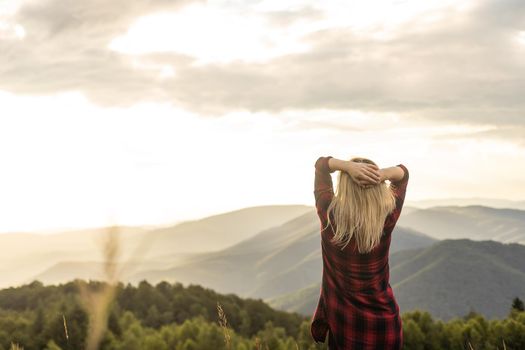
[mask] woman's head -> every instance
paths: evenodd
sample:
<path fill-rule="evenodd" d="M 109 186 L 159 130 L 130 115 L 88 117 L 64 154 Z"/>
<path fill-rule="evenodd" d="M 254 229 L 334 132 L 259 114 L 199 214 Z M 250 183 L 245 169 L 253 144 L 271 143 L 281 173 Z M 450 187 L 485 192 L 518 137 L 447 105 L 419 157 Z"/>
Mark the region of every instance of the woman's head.
<path fill-rule="evenodd" d="M 328 209 L 328 224 L 331 224 L 334 229 L 334 233 L 333 242 L 343 248 L 348 244 L 353 236 L 355 240 L 360 253 L 368 253 L 379 243 L 383 231 L 383 227 L 386 217 L 395 207 L 395 197 L 389 185 L 384 182 L 368 187 L 364 187 L 354 181 L 354 180 L 346 171 L 340 171 L 338 175 L 338 182 L 336 191 L 332 201 Z M 349 160 L 351 161 L 378 165 L 370 159 L 361 157 L 355 157 Z M 330 218 L 330 213 L 333 213 L 334 223 Z"/>

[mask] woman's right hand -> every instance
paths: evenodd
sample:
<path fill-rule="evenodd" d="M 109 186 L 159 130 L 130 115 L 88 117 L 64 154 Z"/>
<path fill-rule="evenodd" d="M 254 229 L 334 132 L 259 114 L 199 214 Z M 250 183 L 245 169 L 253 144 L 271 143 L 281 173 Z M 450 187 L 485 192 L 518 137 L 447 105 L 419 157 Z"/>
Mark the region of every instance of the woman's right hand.
<path fill-rule="evenodd" d="M 382 178 L 380 170 L 377 166 L 372 164 L 364 163 L 349 161 L 348 168 L 346 171 L 357 184 L 363 187 L 367 188 L 371 186 L 377 185 L 382 182 Z"/>

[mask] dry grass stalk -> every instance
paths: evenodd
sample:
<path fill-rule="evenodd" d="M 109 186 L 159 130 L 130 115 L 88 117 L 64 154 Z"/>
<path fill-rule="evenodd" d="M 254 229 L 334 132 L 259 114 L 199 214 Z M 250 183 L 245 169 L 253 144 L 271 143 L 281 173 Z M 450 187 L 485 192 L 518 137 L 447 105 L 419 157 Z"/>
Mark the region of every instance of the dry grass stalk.
<path fill-rule="evenodd" d="M 261 345 L 260 340 L 257 336 L 255 339 L 255 344 L 256 350 L 260 350 L 261 349 Z"/>
<path fill-rule="evenodd" d="M 474 350 L 470 342 L 468 342 L 468 343 L 470 350 Z"/>
<path fill-rule="evenodd" d="M 62 314 L 63 318 L 63 323 L 65 336 L 67 341 L 69 341 L 68 329 L 67 326 L 66 319 L 64 314 Z"/>
<path fill-rule="evenodd" d="M 132 272 L 131 263 L 139 264 L 154 241 L 150 235 L 144 235 L 138 244 L 131 253 L 127 261 L 122 262 L 121 256 L 120 230 L 117 225 L 111 224 L 104 233 L 102 244 L 104 276 L 105 282 L 100 290 L 95 291 L 90 289 L 86 283 L 80 280 L 77 280 L 79 286 L 80 296 L 84 306 L 89 316 L 89 324 L 88 333 L 86 337 L 86 350 L 97 350 L 107 327 L 107 323 L 109 312 L 109 308 L 115 297 L 118 282 L 124 279 L 124 271 Z"/>
<path fill-rule="evenodd" d="M 224 336 L 225 341 L 227 349 L 231 349 L 231 338 L 228 329 L 227 319 L 222 307 L 218 301 L 217 303 L 217 308 L 219 319 L 219 324 L 223 330 Z"/>
<path fill-rule="evenodd" d="M 300 350 L 298 343 L 295 341 L 296 350 Z"/>
<path fill-rule="evenodd" d="M 12 343 L 11 344 L 10 350 L 23 350 L 23 347 L 19 346 L 18 344 Z"/>
<path fill-rule="evenodd" d="M 88 313 L 89 317 L 89 326 L 86 341 L 86 350 L 97 350 L 107 327 L 107 322 L 109 311 L 109 307 L 114 298 L 119 275 L 118 264 L 118 259 L 120 250 L 119 235 L 119 230 L 118 226 L 109 226 L 103 247 L 104 262 L 103 266 L 104 268 L 105 282 L 99 290 L 92 290 L 84 281 L 78 281 L 80 293 L 84 306 Z"/>

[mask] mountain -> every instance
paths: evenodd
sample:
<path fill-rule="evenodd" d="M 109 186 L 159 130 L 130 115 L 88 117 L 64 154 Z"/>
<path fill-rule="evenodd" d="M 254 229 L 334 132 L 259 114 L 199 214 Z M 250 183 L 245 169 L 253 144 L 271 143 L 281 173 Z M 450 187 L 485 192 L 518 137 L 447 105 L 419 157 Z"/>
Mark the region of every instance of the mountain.
<path fill-rule="evenodd" d="M 108 231 L 107 227 L 67 231 L 54 234 L 11 233 L 6 233 L 0 234 L 0 246 L 2 246 L 2 255 L 0 258 L 1 263 L 7 262 L 22 256 L 29 258 L 35 254 L 42 253 L 46 254 L 50 252 L 69 252 L 76 253 L 82 251 L 91 251 L 98 254 L 99 250 L 99 246 L 103 241 L 104 234 Z M 148 231 L 141 227 L 129 227 L 123 226 L 119 228 L 120 236 L 126 238 L 122 243 L 127 244 Z"/>
<path fill-rule="evenodd" d="M 144 279 L 153 282 L 165 280 L 201 284 L 218 291 L 235 293 L 244 296 L 267 298 L 291 292 L 310 285 L 320 279 L 322 267 L 320 244 L 320 223 L 315 211 L 310 211 L 282 225 L 266 230 L 251 238 L 218 252 L 197 255 L 189 258 L 183 263 L 168 269 L 156 270 L 143 270 L 130 278 L 134 283 Z M 396 227 L 392 235 L 391 252 L 431 245 L 435 240 L 411 229 Z"/>
<path fill-rule="evenodd" d="M 514 297 L 525 298 L 525 246 L 513 243 L 507 244 L 491 241 L 476 241 L 461 239 L 439 241 L 426 248 L 400 251 L 390 257 L 390 281 L 394 294 L 402 312 L 418 309 L 427 310 L 434 316 L 443 320 L 448 320 L 457 316 L 463 316 L 473 309 L 489 318 L 507 316 L 509 304 Z M 309 316 L 313 313 L 319 297 L 320 283 L 316 282 L 296 292 L 270 300 L 270 304 L 274 307 L 290 311 L 297 311 Z"/>
<path fill-rule="evenodd" d="M 109 228 L 93 228 L 95 229 L 78 230 L 46 235 L 25 233 L 6 233 L 0 235 L 0 244 L 2 251 L 0 258 L 0 274 L 2 278 L 0 282 L 0 288 L 22 284 L 35 275 L 60 262 L 69 260 L 82 261 L 99 260 L 101 256 L 102 246 Z M 131 250 L 145 230 L 140 227 L 120 227 L 121 250 Z"/>
<path fill-rule="evenodd" d="M 424 233 L 437 239 L 456 239 L 465 238 L 475 240 L 492 240 L 504 243 L 518 243 L 525 244 L 525 211 L 514 209 L 498 209 L 475 205 L 462 207 L 454 206 L 433 207 L 426 209 L 421 209 L 413 210 L 407 213 L 403 213 L 398 221 L 398 225 L 411 228 Z"/>
<path fill-rule="evenodd" d="M 98 261 L 72 261 L 59 262 L 34 277 L 33 280 L 44 282 L 47 284 L 56 284 L 65 283 L 77 279 L 105 281 L 109 278 L 105 272 L 106 264 Z M 125 280 L 126 277 L 136 272 L 137 270 L 147 268 L 151 269 L 155 268 L 159 268 L 162 264 L 147 262 L 136 262 L 133 261 L 122 264 L 117 264 L 117 268 L 120 272 L 121 280 Z M 72 271 L 75 271 L 74 277 L 72 277 Z"/>
<path fill-rule="evenodd" d="M 276 309 L 299 313 L 312 316 L 318 303 L 321 285 L 320 280 L 295 292 L 268 299 L 266 300 L 269 305 Z"/>
<path fill-rule="evenodd" d="M 170 266 L 192 254 L 223 249 L 255 235 L 261 231 L 283 223 L 306 212 L 312 211 L 312 207 L 300 205 L 278 205 L 246 208 L 179 224 L 173 226 L 150 229 L 139 227 L 119 227 L 119 249 L 123 261 L 134 260 L 133 266 L 137 267 L 136 262 L 142 262 L 142 268 Z M 98 228 L 43 235 L 27 233 L 12 233 L 0 234 L 0 245 L 2 249 L 0 260 L 1 288 L 27 282 L 37 277 L 52 281 L 66 281 L 79 275 L 88 276 L 90 271 L 98 276 L 97 269 L 84 264 L 72 265 L 74 263 L 101 261 L 104 241 L 109 228 Z M 85 267 L 88 271 L 82 271 Z"/>
<path fill-rule="evenodd" d="M 281 224 L 291 219 L 307 212 L 312 211 L 312 207 L 301 205 L 272 205 L 246 208 L 208 217 L 198 220 L 185 222 L 173 227 L 164 228 L 147 232 L 144 236 L 151 252 L 148 256 L 154 256 L 177 253 L 189 253 L 218 251 L 251 237 L 262 231 Z"/>
<path fill-rule="evenodd" d="M 390 258 L 391 282 L 402 306 L 408 310 L 415 307 L 426 309 L 443 318 L 464 314 L 471 307 L 489 316 L 503 314 L 510 295 L 525 289 L 522 278 L 524 262 L 520 260 L 525 246 L 517 244 L 510 245 L 486 240 L 492 238 L 502 241 L 522 241 L 525 210 L 497 209 L 480 206 L 451 207 L 405 208 L 393 233 Z M 240 232 L 247 227 L 254 228 L 242 218 L 244 214 L 255 214 L 247 217 L 254 221 L 259 214 L 257 209 L 230 213 L 229 220 L 223 216 L 212 217 L 170 229 L 136 233 L 131 241 L 155 235 L 159 248 L 151 244 L 150 255 L 129 263 L 123 280 L 135 283 L 145 279 L 152 283 L 164 280 L 200 284 L 221 292 L 238 294 L 242 296 L 264 298 L 281 307 L 291 310 L 301 310 L 308 314 L 317 301 L 321 276 L 320 225 L 314 209 L 305 206 L 306 211 L 262 230 L 258 234 L 251 231 L 243 236 Z M 79 253 L 77 260 L 68 252 L 61 261 L 53 253 L 46 258 L 55 263 L 48 266 L 41 264 L 35 276 L 44 282 L 65 282 L 79 276 L 87 278 L 99 278 L 101 269 L 95 263 L 79 264 L 88 261 L 97 261 Z M 223 237 L 225 232 L 236 231 L 236 243 L 216 251 L 202 252 L 190 249 L 186 252 L 177 251 L 179 235 L 193 236 L 184 238 L 196 241 L 197 237 Z M 45 258 L 44 249 L 39 257 L 36 253 L 33 262 Z M 436 238 L 446 238 L 446 244 L 436 242 Z M 233 227 L 239 222 L 246 227 Z M 500 294 L 495 288 L 505 289 Z M 498 299 L 492 300 L 498 292 Z M 273 215 L 269 209 L 267 215 Z"/>
<path fill-rule="evenodd" d="M 415 201 L 406 201 L 404 206 L 408 206 L 420 208 L 428 208 L 438 206 L 461 206 L 478 205 L 495 208 L 505 208 L 514 209 L 525 210 L 525 201 L 516 201 L 504 199 L 486 198 L 473 197 L 471 198 L 459 198 L 439 199 L 435 199 Z"/>

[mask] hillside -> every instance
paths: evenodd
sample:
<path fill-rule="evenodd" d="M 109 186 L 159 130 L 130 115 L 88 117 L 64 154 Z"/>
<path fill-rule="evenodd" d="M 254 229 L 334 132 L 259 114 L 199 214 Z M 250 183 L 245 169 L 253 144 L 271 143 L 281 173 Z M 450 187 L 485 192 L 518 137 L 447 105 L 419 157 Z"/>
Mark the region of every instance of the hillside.
<path fill-rule="evenodd" d="M 241 298 L 233 294 L 221 294 L 198 285 L 183 286 L 179 283 L 171 284 L 164 282 L 154 285 L 142 281 L 137 286 L 117 284 L 112 302 L 107 307 L 107 323 L 98 349 L 148 350 L 177 349 L 227 350 L 232 349 L 319 350 L 326 349 L 326 344 L 315 344 L 310 332 L 311 316 L 285 312 L 273 309 L 261 300 Z M 94 301 L 100 308 L 100 299 L 95 296 L 108 285 L 95 281 L 87 282 L 77 280 L 60 285 L 46 285 L 36 282 L 18 287 L 0 290 L 0 349 L 14 349 L 16 344 L 26 350 L 59 349 L 84 349 L 96 330 L 89 323 L 96 315 L 90 307 Z M 504 320 L 487 320 L 477 313 L 470 313 L 463 318 L 444 324 L 425 311 L 402 312 L 404 347 L 408 349 L 419 349 L 423 343 L 428 350 L 454 349 L 464 349 L 467 341 L 476 349 L 490 348 L 495 349 L 501 348 L 503 334 L 506 349 L 523 349 L 524 342 L 525 312 L 520 300 L 516 299 L 509 305 L 509 313 Z M 220 320 L 226 320 L 228 329 L 222 328 Z"/>
<path fill-rule="evenodd" d="M 427 208 L 439 206 L 467 206 L 478 205 L 495 208 L 505 208 L 514 209 L 525 210 L 525 201 L 516 201 L 504 199 L 488 198 L 473 197 L 471 198 L 458 198 L 438 199 L 434 199 L 414 201 L 409 200 L 405 202 L 405 206 L 409 206 L 419 208 Z"/>
<path fill-rule="evenodd" d="M 505 249 L 494 248 L 494 252 L 477 252 L 474 256 L 478 265 L 485 267 L 479 271 L 469 267 L 469 263 L 450 255 L 450 250 L 460 256 L 479 249 L 479 245 L 470 245 L 487 237 L 503 240 L 519 240 L 524 221 L 524 211 L 509 209 L 496 209 L 479 206 L 462 207 L 438 207 L 426 209 L 406 208 L 393 233 L 390 262 L 392 285 L 399 289 L 400 304 L 407 309 L 420 306 L 433 312 L 440 317 L 448 317 L 466 312 L 454 303 L 464 301 L 463 305 L 479 305 L 487 316 L 502 315 L 502 305 L 508 305 L 507 293 L 515 293 L 520 287 L 525 289 L 521 276 L 520 265 L 504 259 L 504 255 L 513 256 Z M 156 232 L 159 249 L 151 249 L 152 255 L 129 265 L 123 280 L 135 283 L 145 279 L 153 283 L 165 280 L 201 284 L 221 292 L 271 299 L 273 304 L 291 310 L 311 310 L 318 296 L 321 267 L 319 221 L 314 210 L 305 206 L 306 212 L 257 233 L 249 232 L 243 240 L 239 235 L 236 243 L 217 251 L 181 253 L 172 248 L 180 235 L 190 236 L 193 231 L 186 228 Z M 33 275 L 47 283 L 64 282 L 80 276 L 87 278 L 99 278 L 101 269 L 94 259 L 87 259 L 78 254 L 78 258 L 67 255 L 60 261 L 56 256 L 49 259 L 55 264 L 44 268 Z M 201 228 L 206 235 L 221 237 L 234 218 L 239 222 L 248 212 L 237 212 L 227 220 L 223 217 L 207 218 L 188 225 Z M 448 246 L 434 245 L 438 252 L 426 249 L 436 241 L 427 235 L 461 238 Z M 491 301 L 494 288 L 505 284 L 511 287 L 500 295 L 503 299 L 489 307 L 484 306 Z M 473 295 L 471 304 L 461 292 L 458 296 L 441 289 L 445 287 L 454 291 L 464 287 L 468 289 L 467 295 Z M 427 291 L 435 287 L 439 291 L 438 298 Z M 455 281 L 456 274 L 466 282 Z M 440 300 L 439 304 L 431 305 L 431 300 Z M 513 245 L 519 250 L 525 245 Z M 147 237 L 151 232 L 138 234 Z M 195 239 L 200 235 L 194 234 L 190 239 Z M 472 236 L 472 242 L 463 238 Z M 313 296 L 309 298 L 304 296 L 310 292 Z M 433 259 L 424 258 L 428 253 Z M 420 232 L 417 227 L 426 229 Z"/>
<path fill-rule="evenodd" d="M 156 256 L 177 253 L 189 253 L 219 251 L 251 237 L 262 231 L 281 224 L 307 212 L 311 211 L 312 207 L 300 205 L 273 205 L 267 206 L 251 207 L 208 217 L 198 220 L 185 222 L 172 227 L 157 229 L 143 234 L 150 247 L 148 256 Z"/>
<path fill-rule="evenodd" d="M 104 237 L 107 232 L 107 228 L 95 228 L 92 229 L 69 231 L 46 235 L 26 233 L 10 233 L 0 234 L 0 244 L 2 251 L 0 258 L 0 274 L 2 278 L 0 282 L 0 287 L 4 287 L 22 284 L 43 271 L 61 262 L 68 261 L 87 261 L 100 260 Z M 138 227 L 120 227 L 121 247 L 125 252 L 133 249 L 144 232 L 146 232 L 144 228 Z"/>
<path fill-rule="evenodd" d="M 424 233 L 437 239 L 456 239 L 465 238 L 475 240 L 493 240 L 505 243 L 518 243 L 525 244 L 525 211 L 514 209 L 498 209 L 475 205 L 461 207 L 455 206 L 431 207 L 433 208 L 415 210 L 405 213 L 399 218 L 398 225 L 411 228 Z"/>
<path fill-rule="evenodd" d="M 132 276 L 132 280 L 136 282 L 145 279 L 154 282 L 163 280 L 202 284 L 219 291 L 236 293 L 240 295 L 267 298 L 291 292 L 303 288 L 320 279 L 322 266 L 320 249 L 319 220 L 316 213 L 312 211 L 292 220 L 280 226 L 266 230 L 251 238 L 219 252 L 198 255 L 190 258 L 184 263 L 169 269 L 144 271 Z M 431 245 L 434 240 L 420 233 L 400 227 L 396 227 L 393 234 L 391 252 Z"/>
<path fill-rule="evenodd" d="M 506 316 L 509 301 L 516 297 L 525 298 L 525 246 L 518 244 L 504 244 L 492 241 L 474 241 L 462 239 L 439 241 L 429 247 L 397 252 L 390 257 L 391 284 L 400 308 L 403 312 L 413 310 L 417 308 L 427 310 L 433 315 L 444 320 L 464 315 L 473 309 L 489 318 Z M 274 307 L 301 312 L 307 315 L 313 312 L 319 296 L 320 283 L 315 283 L 299 291 L 271 300 L 270 304 Z"/>
<path fill-rule="evenodd" d="M 191 254 L 223 249 L 255 235 L 261 231 L 283 223 L 301 214 L 312 211 L 311 207 L 299 205 L 277 205 L 246 208 L 171 226 L 153 229 L 147 229 L 139 227 L 121 227 L 120 232 L 120 243 L 119 247 L 123 261 L 131 259 L 144 263 L 143 268 L 150 268 L 152 263 L 159 267 L 169 266 Z M 0 241 L 3 251 L 0 261 L 1 287 L 21 284 L 40 277 L 51 282 L 67 281 L 79 276 L 90 276 L 89 272 L 70 267 L 66 262 L 77 263 L 75 267 L 86 266 L 87 270 L 94 271 L 93 277 L 100 276 L 95 267 L 79 263 L 100 261 L 106 228 L 72 231 L 46 235 L 23 233 L 0 234 Z M 47 273 L 52 270 L 58 275 Z"/>
<path fill-rule="evenodd" d="M 100 349 L 152 350 L 165 349 L 225 349 L 223 332 L 217 321 L 219 304 L 227 317 L 228 331 L 235 344 L 242 342 L 242 349 L 252 349 L 256 336 L 270 344 L 270 337 L 280 337 L 282 342 L 291 341 L 290 337 L 303 343 L 303 349 L 313 343 L 308 332 L 309 321 L 307 317 L 273 309 L 261 300 L 244 299 L 232 294 L 225 295 L 201 286 L 161 283 L 154 285 L 144 282 L 136 286 L 119 284 L 116 288 L 113 301 L 108 310 L 108 327 Z M 37 282 L 15 288 L 0 289 L 0 349 L 12 349 L 12 342 L 28 350 L 50 349 L 46 346 L 51 339 L 63 349 L 86 349 L 85 341 L 89 326 L 88 313 L 89 295 L 81 292 L 80 284 L 93 294 L 103 286 L 100 282 L 92 281 L 88 284 L 73 281 L 60 285 L 45 286 Z M 179 341 L 187 342 L 187 337 L 191 339 L 189 346 L 183 346 Z M 67 339 L 64 335 L 64 323 L 67 319 Z M 260 335 L 264 331 L 268 336 Z M 152 337 L 155 332 L 158 336 Z"/>

